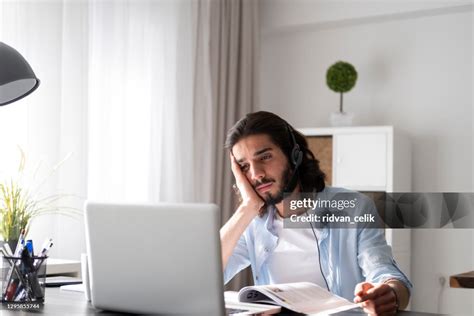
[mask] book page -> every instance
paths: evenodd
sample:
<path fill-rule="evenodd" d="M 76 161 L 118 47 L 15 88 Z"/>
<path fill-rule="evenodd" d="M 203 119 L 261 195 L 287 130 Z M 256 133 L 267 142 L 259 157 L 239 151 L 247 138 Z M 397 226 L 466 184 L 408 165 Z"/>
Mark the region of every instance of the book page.
<path fill-rule="evenodd" d="M 239 301 L 242 302 L 256 302 L 260 303 L 279 304 L 279 302 L 274 300 L 274 299 L 267 297 L 263 292 L 258 290 L 253 287 L 247 287 L 249 288 L 244 288 L 245 290 L 242 295 L 239 292 Z"/>
<path fill-rule="evenodd" d="M 242 290 L 247 289 L 244 293 L 252 293 L 250 297 L 245 297 L 251 301 L 252 295 L 257 299 L 261 299 L 265 296 L 273 300 L 278 304 L 289 309 L 300 313 L 311 314 L 334 312 L 341 311 L 357 307 L 358 305 L 351 302 L 345 299 L 335 295 L 324 289 L 314 284 L 307 282 L 301 282 L 295 283 L 249 287 Z M 265 295 L 261 297 L 253 293 L 258 291 Z M 238 299 L 241 299 L 240 294 Z"/>

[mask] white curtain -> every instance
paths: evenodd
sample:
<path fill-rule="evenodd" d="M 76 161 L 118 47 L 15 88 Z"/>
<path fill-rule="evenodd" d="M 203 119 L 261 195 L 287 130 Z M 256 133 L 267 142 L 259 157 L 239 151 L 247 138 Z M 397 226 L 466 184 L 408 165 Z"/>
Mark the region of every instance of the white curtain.
<path fill-rule="evenodd" d="M 55 194 L 73 194 L 78 197 L 61 203 L 81 210 L 87 187 L 87 162 L 85 158 L 87 147 L 87 70 L 87 7 L 85 3 L 71 2 L 66 5 L 59 1 L 0 1 L 0 40 L 18 50 L 28 61 L 41 81 L 40 87 L 31 95 L 15 103 L 0 108 L 0 142 L 2 150 L 0 155 L 1 181 L 16 175 L 19 162 L 19 152 L 15 146 L 20 145 L 27 154 L 26 179 L 30 181 L 24 184 L 40 197 Z M 52 216 L 48 215 L 39 217 L 33 221 L 29 237 L 41 244 L 46 237 L 52 237 L 55 243 L 51 253 L 52 257 L 77 258 L 84 249 L 83 221 L 81 217 Z M 48 176 L 56 164 L 69 154 L 73 153 L 69 160 L 56 172 Z"/>
<path fill-rule="evenodd" d="M 193 189 L 193 127 L 192 122 L 195 43 L 194 36 L 195 13 L 192 1 L 116 1 L 98 2 L 90 8 L 90 44 L 89 107 L 89 138 L 89 198 L 136 201 L 195 201 Z"/>
<path fill-rule="evenodd" d="M 35 93 L 16 103 L 0 108 L 1 169 L 5 171 L 3 175 L 14 173 L 18 157 L 15 147 L 17 143 L 24 147 L 32 166 L 41 160 L 46 171 L 72 151 L 72 156 L 42 187 L 43 194 L 71 193 L 81 197 L 69 203 L 80 209 L 85 198 L 110 201 L 145 202 L 172 201 L 203 201 L 208 198 L 193 191 L 195 180 L 200 177 L 202 186 L 206 185 L 206 178 L 200 174 L 200 169 L 194 170 L 195 144 L 193 115 L 211 107 L 205 102 L 194 102 L 194 89 L 197 81 L 195 69 L 196 61 L 204 56 L 197 52 L 198 9 L 206 11 L 207 2 L 187 1 L 0 1 L 0 40 L 16 48 L 28 60 L 42 84 Z M 39 242 L 50 235 L 56 241 L 52 257 L 77 258 L 85 249 L 82 219 L 60 216 L 45 216 L 35 220 L 30 236 Z M 201 161 L 212 161 L 205 156 L 214 154 L 202 149 L 199 153 Z M 201 69 L 198 74 L 207 72 Z"/>
<path fill-rule="evenodd" d="M 0 0 L 0 40 L 17 49 L 28 61 L 41 81 L 40 87 L 30 96 L 0 109 L 0 180 L 16 172 L 19 156 L 16 145 L 20 144 L 27 153 L 30 171 L 41 161 L 44 176 L 60 161 L 70 153 L 71 157 L 41 186 L 41 194 L 75 194 L 78 198 L 67 201 L 68 205 L 81 210 L 85 199 L 121 202 L 214 202 L 222 206 L 224 222 L 233 212 L 231 184 L 232 180 L 228 158 L 223 147 L 226 132 L 241 116 L 257 107 L 256 67 L 257 2 L 252 0 L 52 0 L 46 1 Z M 47 237 L 53 237 L 55 244 L 51 256 L 78 259 L 81 252 L 85 251 L 83 219 L 60 216 L 45 216 L 34 220 L 30 237 L 40 242 Z"/>

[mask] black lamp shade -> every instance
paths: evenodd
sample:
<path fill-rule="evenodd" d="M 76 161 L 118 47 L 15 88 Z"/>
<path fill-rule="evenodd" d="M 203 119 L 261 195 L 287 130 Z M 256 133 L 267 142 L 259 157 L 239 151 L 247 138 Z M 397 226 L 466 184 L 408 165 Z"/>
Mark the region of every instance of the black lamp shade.
<path fill-rule="evenodd" d="M 31 67 L 21 54 L 11 47 L 1 42 L 0 43 L 0 106 L 2 106 L 16 101 L 28 95 L 36 89 L 40 85 L 40 80 L 35 75 Z"/>

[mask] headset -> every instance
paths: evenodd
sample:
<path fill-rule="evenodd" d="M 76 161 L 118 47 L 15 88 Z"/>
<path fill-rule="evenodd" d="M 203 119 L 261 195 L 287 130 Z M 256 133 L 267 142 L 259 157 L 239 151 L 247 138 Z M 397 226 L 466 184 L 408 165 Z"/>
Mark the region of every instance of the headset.
<path fill-rule="evenodd" d="M 303 153 L 298 144 L 294 135 L 293 128 L 288 124 L 286 124 L 289 135 L 293 145 L 290 154 L 290 160 L 293 166 L 293 174 L 284 191 L 288 192 L 290 187 L 294 187 L 294 183 L 297 179 L 298 169 L 302 162 L 303 158 Z M 321 263 L 319 242 L 312 223 L 309 222 L 315 239 L 318 253 L 318 258 L 320 271 L 326 285 L 328 292 L 330 289 L 327 280 L 322 269 Z"/>
<path fill-rule="evenodd" d="M 303 153 L 300 148 L 298 142 L 297 144 L 296 139 L 294 135 L 292 127 L 288 124 L 287 123 L 287 127 L 292 143 L 293 143 L 293 147 L 290 154 L 290 158 L 294 168 L 295 173 L 296 171 L 301 164 L 302 162 L 303 157 Z"/>
<path fill-rule="evenodd" d="M 287 130 L 290 137 L 290 140 L 293 145 L 290 154 L 290 161 L 293 167 L 293 172 L 291 177 L 284 189 L 283 192 L 289 192 L 294 190 L 296 183 L 298 179 L 298 169 L 302 162 L 303 158 L 303 153 L 296 141 L 293 131 L 292 127 L 288 124 L 286 124 Z"/>

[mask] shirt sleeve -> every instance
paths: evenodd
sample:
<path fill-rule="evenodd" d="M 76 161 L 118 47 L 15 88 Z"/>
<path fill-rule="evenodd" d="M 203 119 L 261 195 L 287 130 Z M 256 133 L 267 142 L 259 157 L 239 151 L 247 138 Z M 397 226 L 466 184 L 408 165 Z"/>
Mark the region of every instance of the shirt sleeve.
<path fill-rule="evenodd" d="M 249 253 L 246 242 L 245 237 L 245 232 L 239 239 L 237 245 L 236 245 L 232 254 L 229 259 L 226 267 L 224 271 L 224 284 L 226 284 L 239 272 L 251 264 L 249 257 Z"/>
<path fill-rule="evenodd" d="M 383 282 L 388 279 L 396 279 L 403 283 L 410 293 L 413 286 L 404 273 L 399 268 L 393 258 L 391 248 L 386 241 L 383 229 L 375 228 L 361 228 L 358 234 L 358 262 L 364 276 L 368 282 L 378 283 Z M 367 204 L 369 210 L 376 212 L 373 201 L 369 200 Z"/>

